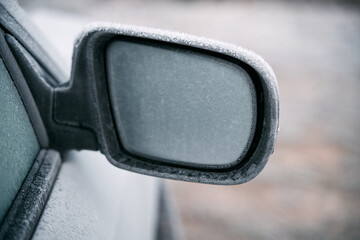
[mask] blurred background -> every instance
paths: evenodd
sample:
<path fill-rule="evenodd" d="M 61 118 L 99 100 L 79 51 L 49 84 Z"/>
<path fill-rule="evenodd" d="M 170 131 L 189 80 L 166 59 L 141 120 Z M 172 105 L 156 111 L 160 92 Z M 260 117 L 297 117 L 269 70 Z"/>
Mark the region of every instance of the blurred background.
<path fill-rule="evenodd" d="M 212 186 L 200 184 L 170 181 L 177 202 L 186 240 L 205 239 L 211 240 L 230 239 L 360 239 L 360 1 L 261 1 L 249 0 L 245 1 L 147 0 L 126 1 L 114 0 L 20 0 L 20 4 L 30 13 L 35 22 L 46 34 L 66 61 L 69 73 L 73 41 L 86 23 L 97 21 L 109 21 L 174 30 L 233 43 L 253 50 L 264 57 L 276 73 L 280 90 L 280 131 L 274 154 L 265 168 L 252 182 L 237 186 Z"/>

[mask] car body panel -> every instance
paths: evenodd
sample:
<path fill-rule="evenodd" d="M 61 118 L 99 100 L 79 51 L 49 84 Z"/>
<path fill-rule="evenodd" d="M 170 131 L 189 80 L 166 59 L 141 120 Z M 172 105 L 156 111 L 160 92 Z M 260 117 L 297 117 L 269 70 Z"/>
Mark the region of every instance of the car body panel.
<path fill-rule="evenodd" d="M 128 172 L 114 167 L 106 160 L 105 156 L 98 152 L 86 151 L 70 151 L 65 154 L 62 166 L 52 192 L 34 235 L 32 239 L 54 239 L 58 238 L 65 239 L 142 239 L 146 240 L 156 239 L 159 188 L 160 180 L 153 177 L 144 176 Z"/>

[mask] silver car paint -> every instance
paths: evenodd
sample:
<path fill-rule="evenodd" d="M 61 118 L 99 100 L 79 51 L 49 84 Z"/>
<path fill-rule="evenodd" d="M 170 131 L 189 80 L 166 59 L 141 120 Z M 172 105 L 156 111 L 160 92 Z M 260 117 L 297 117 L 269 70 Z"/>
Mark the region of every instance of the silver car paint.
<path fill-rule="evenodd" d="M 153 177 L 144 176 L 119 169 L 111 165 L 101 153 L 89 151 L 71 151 L 65 154 L 62 166 L 47 204 L 33 237 L 37 240 L 44 239 L 137 239 L 150 240 L 156 238 L 158 206 L 159 184 L 160 180 Z"/>

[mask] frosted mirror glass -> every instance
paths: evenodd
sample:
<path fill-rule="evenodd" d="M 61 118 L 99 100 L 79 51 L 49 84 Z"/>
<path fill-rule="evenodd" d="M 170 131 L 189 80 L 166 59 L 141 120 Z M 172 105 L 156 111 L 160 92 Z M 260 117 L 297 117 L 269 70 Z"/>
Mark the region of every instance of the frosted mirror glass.
<path fill-rule="evenodd" d="M 253 137 L 256 121 L 256 111 L 255 90 L 250 77 L 244 69 L 233 63 L 214 56 L 174 46 L 119 39 L 111 42 L 106 49 L 106 72 L 108 81 L 111 104 L 117 131 L 123 148 L 131 154 L 159 161 L 203 167 L 222 167 L 231 165 L 239 162 L 248 149 Z"/>

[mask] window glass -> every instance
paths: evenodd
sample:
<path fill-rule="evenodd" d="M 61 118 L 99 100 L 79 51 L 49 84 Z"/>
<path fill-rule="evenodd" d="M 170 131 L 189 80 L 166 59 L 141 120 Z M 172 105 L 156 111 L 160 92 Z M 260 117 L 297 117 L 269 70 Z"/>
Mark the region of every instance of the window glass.
<path fill-rule="evenodd" d="M 18 92 L 6 68 L 2 59 L 0 57 L 0 220 L 1 222 L 21 186 L 39 150 L 39 145 L 28 116 Z"/>

